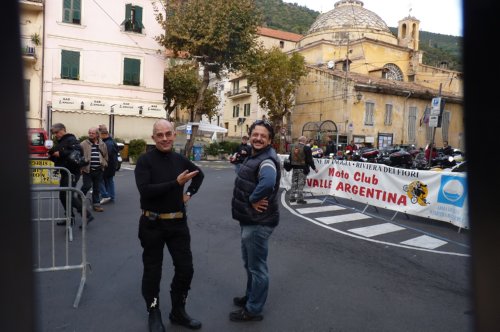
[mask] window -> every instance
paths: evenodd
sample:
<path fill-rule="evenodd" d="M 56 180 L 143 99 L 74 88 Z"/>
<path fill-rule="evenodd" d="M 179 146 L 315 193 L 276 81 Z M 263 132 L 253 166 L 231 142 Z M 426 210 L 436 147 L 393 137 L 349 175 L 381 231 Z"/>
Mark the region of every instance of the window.
<path fill-rule="evenodd" d="M 250 116 L 250 103 L 246 104 L 244 104 L 244 116 L 247 117 L 245 116 Z"/>
<path fill-rule="evenodd" d="M 239 117 L 239 103 L 238 105 L 234 105 L 233 108 L 233 117 Z"/>
<path fill-rule="evenodd" d="M 392 113 L 393 105 L 391 104 L 386 104 L 385 107 L 386 105 L 384 120 L 384 124 L 387 125 L 392 125 Z"/>
<path fill-rule="evenodd" d="M 393 134 L 387 133 L 379 133 L 378 138 L 378 147 L 379 149 L 384 148 L 384 147 L 393 145 Z"/>
<path fill-rule="evenodd" d="M 143 11 L 142 7 L 138 6 L 134 6 L 131 4 L 126 4 L 125 20 L 121 23 L 124 25 L 125 31 L 129 31 L 138 33 L 142 33 L 142 29 L 144 28 L 142 21 Z"/>
<path fill-rule="evenodd" d="M 68 23 L 77 24 L 81 24 L 81 0 L 63 0 L 63 22 Z"/>
<path fill-rule="evenodd" d="M 136 59 L 126 58 L 124 60 L 124 74 L 123 83 L 124 85 L 128 85 L 139 86 L 140 84 L 140 60 Z"/>
<path fill-rule="evenodd" d="M 409 112 L 408 131 L 408 140 L 411 144 L 416 142 L 416 124 L 417 112 L 417 108 L 415 107 L 409 107 Z"/>
<path fill-rule="evenodd" d="M 30 111 L 30 80 L 26 79 L 23 80 L 24 90 L 24 101 L 25 111 L 28 112 Z"/>
<path fill-rule="evenodd" d="M 279 42 L 280 48 L 284 48 L 285 44 L 285 42 L 283 41 L 281 41 Z"/>
<path fill-rule="evenodd" d="M 383 77 L 384 79 L 400 81 L 403 81 L 403 74 L 401 70 L 397 65 L 390 63 L 385 65 L 384 64 Z"/>
<path fill-rule="evenodd" d="M 444 111 L 443 110 L 442 117 L 441 127 L 442 129 L 442 140 L 444 141 L 448 141 L 449 139 L 448 135 L 448 131 L 450 123 L 450 112 Z"/>
<path fill-rule="evenodd" d="M 66 79 L 79 80 L 79 75 L 80 53 L 73 51 L 62 50 L 61 55 L 61 78 Z"/>
<path fill-rule="evenodd" d="M 239 91 L 239 80 L 236 80 L 232 82 L 232 94 L 237 94 Z"/>
<path fill-rule="evenodd" d="M 365 117 L 364 124 L 367 125 L 374 125 L 374 103 L 372 102 L 366 102 L 365 105 Z"/>

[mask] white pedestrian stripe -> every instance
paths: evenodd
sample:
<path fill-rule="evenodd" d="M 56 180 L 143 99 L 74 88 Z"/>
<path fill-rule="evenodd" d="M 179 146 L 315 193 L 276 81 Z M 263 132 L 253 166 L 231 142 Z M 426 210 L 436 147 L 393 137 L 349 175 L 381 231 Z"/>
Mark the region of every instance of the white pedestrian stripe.
<path fill-rule="evenodd" d="M 337 205 L 329 205 L 327 206 L 321 206 L 317 207 L 303 208 L 297 209 L 297 213 L 298 212 L 302 214 L 314 213 L 321 212 L 327 212 L 332 211 L 345 210 L 345 208 Z"/>
<path fill-rule="evenodd" d="M 323 203 L 323 200 L 317 199 L 304 199 L 308 204 L 321 203 Z M 302 205 L 295 202 L 291 202 L 290 205 Z"/>
<path fill-rule="evenodd" d="M 383 223 L 385 224 L 381 224 L 370 226 L 352 229 L 349 229 L 350 232 L 363 236 L 368 237 L 373 237 L 379 235 L 393 232 L 401 230 L 404 230 L 405 228 L 396 225 L 391 223 Z"/>
<path fill-rule="evenodd" d="M 352 213 L 350 214 L 346 214 L 335 216 L 317 218 L 315 219 L 319 221 L 326 224 L 332 224 L 344 222 L 349 221 L 367 219 L 371 218 L 371 217 L 361 213 Z"/>
<path fill-rule="evenodd" d="M 399 243 L 406 245 L 430 249 L 434 249 L 444 245 L 445 244 L 447 244 L 447 242 L 442 240 L 431 237 L 426 235 L 424 235 Z"/>

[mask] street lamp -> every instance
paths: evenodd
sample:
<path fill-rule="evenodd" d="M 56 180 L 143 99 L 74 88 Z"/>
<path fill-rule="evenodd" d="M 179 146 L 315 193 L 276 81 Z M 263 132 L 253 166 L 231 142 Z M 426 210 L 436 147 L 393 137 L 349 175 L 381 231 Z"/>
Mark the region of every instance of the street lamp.
<path fill-rule="evenodd" d="M 114 104 L 110 106 L 110 110 L 109 125 L 109 133 L 113 138 L 114 134 L 114 106 L 116 106 L 116 104 Z"/>

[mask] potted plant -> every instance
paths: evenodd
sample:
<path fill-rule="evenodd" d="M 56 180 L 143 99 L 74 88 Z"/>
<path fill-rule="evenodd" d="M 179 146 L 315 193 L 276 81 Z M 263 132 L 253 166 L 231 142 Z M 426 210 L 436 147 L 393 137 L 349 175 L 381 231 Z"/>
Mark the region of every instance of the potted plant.
<path fill-rule="evenodd" d="M 134 165 L 140 155 L 146 151 L 146 148 L 147 144 L 145 140 L 141 139 L 134 139 L 130 141 L 128 145 L 128 152 L 129 162 Z"/>
<path fill-rule="evenodd" d="M 216 142 L 214 142 L 206 146 L 205 147 L 205 152 L 207 156 L 207 160 L 218 160 L 220 159 L 219 154 L 220 147 L 218 143 Z"/>
<path fill-rule="evenodd" d="M 31 41 L 32 41 L 34 45 L 39 46 L 41 44 L 40 35 L 37 33 L 33 33 L 31 36 Z"/>

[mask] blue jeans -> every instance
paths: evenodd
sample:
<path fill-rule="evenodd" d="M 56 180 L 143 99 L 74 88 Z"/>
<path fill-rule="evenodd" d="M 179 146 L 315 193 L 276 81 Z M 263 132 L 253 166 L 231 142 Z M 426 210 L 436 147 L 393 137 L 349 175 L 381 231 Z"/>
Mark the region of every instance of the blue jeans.
<path fill-rule="evenodd" d="M 110 198 L 113 202 L 115 199 L 115 192 L 114 177 L 103 177 L 103 178 L 100 184 L 100 193 L 102 198 Z"/>
<path fill-rule="evenodd" d="M 268 249 L 268 240 L 274 229 L 273 227 L 258 225 L 241 225 L 241 244 L 242 256 L 247 276 L 246 295 L 248 299 L 246 305 L 246 310 L 252 314 L 260 314 L 262 311 L 267 298 L 269 285 L 269 279 L 267 263 Z"/>

